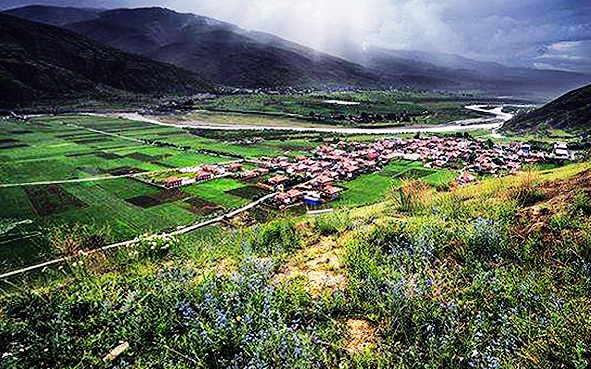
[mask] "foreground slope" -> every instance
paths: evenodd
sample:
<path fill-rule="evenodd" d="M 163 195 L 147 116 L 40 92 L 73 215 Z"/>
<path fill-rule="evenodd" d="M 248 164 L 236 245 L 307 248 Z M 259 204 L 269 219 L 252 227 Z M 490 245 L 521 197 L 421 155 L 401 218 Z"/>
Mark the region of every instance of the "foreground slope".
<path fill-rule="evenodd" d="M 382 204 L 316 217 L 281 219 L 264 225 L 238 230 L 210 229 L 183 240 L 164 238 L 140 241 L 135 247 L 89 258 L 83 254 L 60 270 L 49 268 L 40 274 L 41 281 L 27 283 L 26 277 L 10 281 L 16 288 L 1 298 L 0 347 L 6 367 L 85 367 L 102 368 L 123 367 L 146 368 L 160 365 L 180 368 L 263 367 L 267 368 L 420 367 L 496 368 L 587 367 L 591 359 L 591 305 L 589 301 L 591 230 L 590 218 L 591 174 L 588 162 L 548 171 L 526 173 L 519 176 L 487 179 L 478 184 L 438 191 L 417 182 L 408 182 Z"/>
<path fill-rule="evenodd" d="M 211 85 L 198 75 L 171 65 L 153 61 L 142 56 L 130 54 L 81 36 L 68 30 L 7 15 L 0 13 L 0 101 L 5 103 L 26 101 L 43 98 L 61 98 L 78 96 L 82 94 L 86 96 L 100 95 L 109 96 L 122 91 L 144 94 L 163 93 L 193 93 L 211 89 Z"/>
<path fill-rule="evenodd" d="M 263 41 L 260 34 L 249 32 L 233 25 L 208 18 L 191 14 L 180 14 L 167 9 L 157 8 L 141 8 L 139 9 L 118 9 L 101 13 L 99 18 L 67 25 L 69 29 L 126 51 L 141 54 L 157 60 L 168 62 L 188 70 L 199 71 L 214 82 L 230 86 L 249 87 L 280 87 L 287 86 L 356 85 L 373 86 L 381 84 L 378 78 L 361 66 L 275 38 L 275 42 Z"/>
<path fill-rule="evenodd" d="M 540 108 L 523 115 L 518 115 L 512 120 L 506 123 L 503 129 L 509 132 L 519 133 L 528 132 L 539 132 L 547 128 L 563 130 L 571 132 L 587 132 L 591 131 L 591 84 L 584 87 L 570 92 L 547 104 Z"/>

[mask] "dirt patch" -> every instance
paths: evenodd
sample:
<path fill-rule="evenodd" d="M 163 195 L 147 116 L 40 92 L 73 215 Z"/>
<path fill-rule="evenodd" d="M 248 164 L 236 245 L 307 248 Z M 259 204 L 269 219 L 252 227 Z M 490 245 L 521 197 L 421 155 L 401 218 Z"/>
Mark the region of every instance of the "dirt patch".
<path fill-rule="evenodd" d="M 114 160 L 122 158 L 120 157 L 122 156 L 113 153 L 99 152 L 98 152 L 94 155 L 103 159 L 110 160 Z"/>
<path fill-rule="evenodd" d="M 377 336 L 376 329 L 371 323 L 366 320 L 360 319 L 348 319 L 344 322 L 347 328 L 347 341 L 344 349 L 351 353 L 361 352 L 366 348 L 374 344 Z"/>
<path fill-rule="evenodd" d="M 248 199 L 257 199 L 266 195 L 270 192 L 260 187 L 249 185 L 251 186 L 247 186 L 238 188 L 232 190 L 226 191 L 226 193 L 243 198 Z"/>
<path fill-rule="evenodd" d="M 185 201 L 186 205 L 187 204 L 191 206 L 187 209 L 193 214 L 203 216 L 212 214 L 223 209 L 220 205 L 204 200 L 198 197 L 194 197 Z"/>
<path fill-rule="evenodd" d="M 161 204 L 162 203 L 158 200 L 154 198 L 149 195 L 143 195 L 128 199 L 124 200 L 133 205 L 143 208 L 148 208 L 156 206 Z"/>
<path fill-rule="evenodd" d="M 70 210 L 79 209 L 84 207 L 87 205 L 82 202 L 59 186 L 60 185 L 50 185 L 46 186 L 28 186 L 24 188 L 27 195 L 37 214 L 41 217 L 64 212 Z"/>
<path fill-rule="evenodd" d="M 554 233 L 560 232 L 552 229 L 549 225 L 552 219 L 557 214 L 569 212 L 568 206 L 572 201 L 574 196 L 580 191 L 584 191 L 591 198 L 591 170 L 586 170 L 571 178 L 560 180 L 546 182 L 540 185 L 539 189 L 542 195 L 544 200 L 530 206 L 522 208 L 518 213 L 516 218 L 517 222 L 514 233 L 516 237 L 527 239 L 530 234 L 534 233 L 541 234 L 545 240 L 560 239 L 559 235 Z"/>
<path fill-rule="evenodd" d="M 238 270 L 236 263 L 232 260 L 228 258 L 223 258 L 218 262 L 216 266 L 217 274 L 220 276 L 227 276 L 233 273 Z"/>
<path fill-rule="evenodd" d="M 92 152 L 82 152 L 80 153 L 71 153 L 63 155 L 66 157 L 79 157 L 93 155 L 95 154 Z"/>
<path fill-rule="evenodd" d="M 137 168 L 133 167 L 117 167 L 119 168 L 114 168 L 107 171 L 107 173 L 108 173 L 115 176 L 137 173 L 141 172 L 141 170 Z"/>
<path fill-rule="evenodd" d="M 14 139 L 0 139 L 0 150 L 5 149 L 9 149 L 21 147 L 25 147 L 29 146 L 29 145 L 18 140 Z"/>
<path fill-rule="evenodd" d="M 158 160 L 156 157 L 141 153 L 135 152 L 134 152 L 124 156 L 126 157 L 134 159 L 145 162 L 152 162 Z"/>
<path fill-rule="evenodd" d="M 0 139 L 0 145 L 5 144 L 15 143 L 19 142 L 18 140 L 14 139 Z"/>
<path fill-rule="evenodd" d="M 152 207 L 166 203 L 169 203 L 184 199 L 190 196 L 189 194 L 183 191 L 177 190 L 164 190 L 154 194 L 147 195 L 143 195 L 124 200 L 134 205 L 144 208 L 148 208 Z"/>
<path fill-rule="evenodd" d="M 305 288 L 313 297 L 317 297 L 326 291 L 345 291 L 347 284 L 346 279 L 342 271 L 343 266 L 340 260 L 341 249 L 337 245 L 333 239 L 327 237 L 323 239 L 315 245 L 299 251 L 292 260 L 290 260 L 280 273 L 277 274 L 273 279 L 275 283 L 281 284 L 297 278 L 302 278 L 306 279 Z"/>

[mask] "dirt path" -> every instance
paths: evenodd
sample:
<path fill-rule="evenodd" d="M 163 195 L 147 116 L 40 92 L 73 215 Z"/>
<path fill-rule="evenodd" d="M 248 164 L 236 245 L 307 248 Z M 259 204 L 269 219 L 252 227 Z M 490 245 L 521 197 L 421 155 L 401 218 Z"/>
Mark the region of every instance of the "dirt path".
<path fill-rule="evenodd" d="M 191 232 L 220 222 L 226 220 L 251 209 L 257 206 L 268 199 L 276 195 L 278 193 L 272 193 L 237 210 L 222 215 L 210 220 L 178 229 L 174 231 L 162 233 L 152 236 L 154 237 L 177 236 L 186 234 Z M 13 276 L 44 268 L 53 265 L 69 261 L 77 258 L 77 256 L 68 256 L 56 259 L 6 273 L 0 275 L 0 279 L 4 279 Z M 113 244 L 85 252 L 86 255 L 117 248 L 128 247 L 132 247 L 139 242 L 136 238 L 132 240 L 126 241 Z"/>

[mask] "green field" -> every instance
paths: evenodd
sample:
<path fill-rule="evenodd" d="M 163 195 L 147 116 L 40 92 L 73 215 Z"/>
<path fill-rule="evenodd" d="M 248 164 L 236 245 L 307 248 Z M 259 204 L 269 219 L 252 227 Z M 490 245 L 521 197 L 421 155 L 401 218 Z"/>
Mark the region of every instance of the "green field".
<path fill-rule="evenodd" d="M 13 184 L 43 181 L 57 181 L 124 174 L 131 172 L 164 171 L 175 168 L 231 161 L 234 157 L 208 154 L 197 151 L 185 151 L 172 147 L 157 147 L 138 142 L 133 139 L 150 139 L 190 147 L 196 150 L 206 149 L 253 157 L 284 154 L 285 150 L 279 149 L 285 142 L 268 143 L 263 147 L 231 145 L 193 135 L 184 130 L 121 119 L 112 119 L 84 116 L 37 117 L 26 123 L 7 121 L 0 124 L 0 184 Z M 188 225 L 248 203 L 249 199 L 225 193 L 249 185 L 234 180 L 222 179 L 194 185 L 172 193 L 131 178 L 118 178 L 98 181 L 0 188 L 0 220 L 7 219 L 14 221 L 30 220 L 34 223 L 27 226 L 28 232 L 13 239 L 0 238 L 0 253 L 3 257 L 0 272 L 56 256 L 56 250 L 40 241 L 42 232 L 62 224 L 80 224 L 102 229 L 109 228 L 109 241 L 125 240 L 147 232 L 156 232 L 181 225 Z M 123 139 L 84 129 L 86 128 L 122 135 Z M 308 143 L 302 142 L 301 148 L 310 147 Z"/>
<path fill-rule="evenodd" d="M 47 181 L 57 181 L 118 175 L 134 172 L 158 171 L 157 175 L 166 177 L 170 169 L 236 160 L 236 156 L 251 158 L 283 155 L 292 156 L 309 154 L 322 140 L 322 135 L 273 133 L 262 143 L 250 145 L 236 143 L 241 134 L 211 135 L 199 136 L 187 130 L 122 119 L 75 115 L 35 117 L 26 123 L 7 121 L 0 124 L 0 184 L 14 184 Z M 31 220 L 34 224 L 26 226 L 33 232 L 40 232 L 64 224 L 78 224 L 109 230 L 109 242 L 129 239 L 146 232 L 156 232 L 201 221 L 211 216 L 243 206 L 256 198 L 248 184 L 232 179 L 219 179 L 182 188 L 178 191 L 168 191 L 132 178 L 118 178 L 90 182 L 62 183 L 0 188 L 0 218 L 14 221 Z M 364 205 L 380 201 L 396 186 L 413 170 L 419 170 L 420 164 L 399 161 L 390 165 L 381 172 L 362 176 L 341 186 L 347 189 L 333 206 L 339 207 Z M 10 269 L 54 256 L 56 251 L 49 246 L 36 241 L 35 237 L 24 236 L 0 244 L 0 252 L 4 257 L 0 270 Z M 419 176 L 425 181 L 435 186 L 453 178 L 453 173 L 445 171 L 429 171 Z M 160 146 L 146 144 L 145 139 L 161 142 Z M 38 251 L 24 252 L 30 248 Z"/>
<path fill-rule="evenodd" d="M 256 124 L 246 115 L 231 115 L 230 112 L 254 113 L 259 112 L 270 114 L 259 118 L 267 124 L 281 125 L 285 122 L 294 125 L 306 126 L 306 121 L 295 119 L 289 116 L 281 116 L 281 114 L 293 114 L 308 118 L 310 112 L 321 115 L 339 114 L 352 115 L 363 113 L 384 114 L 411 114 L 416 116 L 416 124 L 439 124 L 458 119 L 465 119 L 477 116 L 473 113 L 464 110 L 465 98 L 458 95 L 447 94 L 408 92 L 373 92 L 346 92 L 330 94 L 286 95 L 255 94 L 226 96 L 199 101 L 194 107 L 198 109 L 210 109 L 217 113 L 200 112 L 190 116 L 195 120 L 216 123 L 227 123 Z M 327 124 L 352 125 L 351 121 L 326 121 Z M 346 101 L 353 105 L 341 105 L 332 103 L 328 101 Z M 386 120 L 385 122 L 395 123 L 395 120 Z"/>
<path fill-rule="evenodd" d="M 345 189 L 340 198 L 334 202 L 334 207 L 346 207 L 366 205 L 382 201 L 387 197 L 392 189 L 401 185 L 403 179 L 419 179 L 433 186 L 437 186 L 451 182 L 457 177 L 457 172 L 448 170 L 439 170 L 423 168 L 420 162 L 396 161 L 385 167 L 381 172 L 379 172 L 363 175 L 350 182 L 339 183 L 338 185 Z"/>

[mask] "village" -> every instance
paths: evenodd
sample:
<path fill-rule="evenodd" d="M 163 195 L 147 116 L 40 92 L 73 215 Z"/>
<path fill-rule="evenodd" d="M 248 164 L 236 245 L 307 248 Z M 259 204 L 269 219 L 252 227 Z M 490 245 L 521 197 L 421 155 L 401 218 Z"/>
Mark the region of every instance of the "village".
<path fill-rule="evenodd" d="M 574 159 L 574 155 L 565 144 L 556 143 L 553 152 L 533 151 L 531 145 L 516 143 L 501 146 L 493 144 L 490 140 L 449 137 L 426 137 L 410 139 L 386 139 L 368 143 L 342 141 L 337 143 L 323 144 L 312 151 L 310 156 L 298 156 L 291 158 L 284 156 L 271 158 L 263 156 L 257 160 L 244 160 L 218 165 L 206 165 L 180 169 L 177 174 L 168 177 L 158 184 L 167 189 L 171 189 L 219 178 L 229 177 L 255 184 L 270 193 L 276 192 L 275 196 L 268 200 L 269 205 L 281 209 L 302 203 L 310 207 L 318 206 L 337 199 L 344 190 L 336 184 L 352 180 L 362 175 L 377 172 L 395 160 L 420 161 L 425 168 L 458 170 L 457 185 L 463 185 L 476 181 L 478 175 L 516 175 L 525 164 L 570 160 Z"/>

